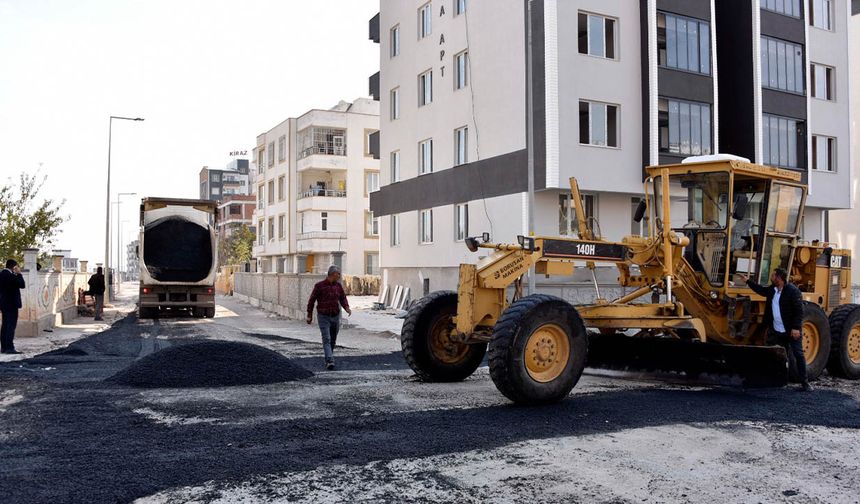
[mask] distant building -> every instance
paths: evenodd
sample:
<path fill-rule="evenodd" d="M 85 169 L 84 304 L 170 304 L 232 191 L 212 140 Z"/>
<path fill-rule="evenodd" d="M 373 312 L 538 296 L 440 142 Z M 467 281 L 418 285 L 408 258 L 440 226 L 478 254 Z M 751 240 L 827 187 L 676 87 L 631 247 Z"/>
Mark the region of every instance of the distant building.
<path fill-rule="evenodd" d="M 225 196 L 232 195 L 251 195 L 251 184 L 253 179 L 249 169 L 249 161 L 245 159 L 234 159 L 223 169 L 214 169 L 204 166 L 199 173 L 200 199 L 222 201 Z"/>
<path fill-rule="evenodd" d="M 138 255 L 139 240 L 134 240 L 127 245 L 126 260 L 126 268 L 125 279 L 129 281 L 137 281 L 139 278 L 139 253 Z"/>
<path fill-rule="evenodd" d="M 248 226 L 251 230 L 255 232 L 254 221 L 255 195 L 233 195 L 231 194 L 224 197 L 218 207 L 218 222 L 217 227 L 219 239 L 224 239 L 228 238 L 234 229 L 244 224 Z"/>
<path fill-rule="evenodd" d="M 339 264 L 347 274 L 377 274 L 379 262 L 378 220 L 369 212 L 368 194 L 378 189 L 379 177 L 378 131 L 379 125 L 379 101 L 362 98 L 351 103 L 343 102 L 328 110 L 311 110 L 299 117 L 287 119 L 257 138 L 256 158 L 257 164 L 254 192 L 256 199 L 257 244 L 253 252 L 261 272 L 322 272 L 331 264 Z"/>

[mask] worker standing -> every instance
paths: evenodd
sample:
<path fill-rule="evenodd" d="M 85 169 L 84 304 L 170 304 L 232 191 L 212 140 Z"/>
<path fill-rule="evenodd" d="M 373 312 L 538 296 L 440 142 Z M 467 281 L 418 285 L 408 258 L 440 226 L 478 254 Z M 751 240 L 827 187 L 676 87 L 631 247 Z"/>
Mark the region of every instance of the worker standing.
<path fill-rule="evenodd" d="M 807 379 L 807 366 L 803 349 L 802 342 L 803 302 L 801 293 L 797 287 L 788 282 L 787 270 L 777 267 L 771 274 L 771 285 L 767 287 L 759 285 L 744 275 L 743 279 L 750 288 L 759 295 L 766 297 L 766 309 L 763 323 L 768 327 L 779 343 L 783 345 L 795 358 L 798 375 L 801 381 L 803 391 L 813 390 Z"/>
<path fill-rule="evenodd" d="M 2 325 L 0 325 L 0 353 L 9 354 L 19 354 L 14 345 L 14 337 L 18 320 L 19 310 L 22 306 L 22 300 L 20 290 L 25 288 L 25 282 L 18 263 L 13 259 L 7 259 L 5 268 L 0 273 L 0 313 L 2 313 Z"/>
<path fill-rule="evenodd" d="M 350 315 L 352 313 L 347 300 L 345 292 L 340 283 L 341 273 L 339 267 L 333 265 L 329 267 L 326 279 L 315 284 L 307 305 L 307 323 L 311 324 L 313 320 L 313 309 L 316 302 L 318 323 L 321 333 L 326 369 L 334 370 L 334 362 L 333 353 L 340 324 L 340 312 L 341 306 Z"/>
<path fill-rule="evenodd" d="M 94 299 L 94 311 L 95 313 L 94 320 L 99 321 L 103 320 L 104 296 L 106 288 L 105 285 L 105 279 L 102 267 L 98 267 L 95 275 L 92 275 L 88 281 L 89 291 Z"/>

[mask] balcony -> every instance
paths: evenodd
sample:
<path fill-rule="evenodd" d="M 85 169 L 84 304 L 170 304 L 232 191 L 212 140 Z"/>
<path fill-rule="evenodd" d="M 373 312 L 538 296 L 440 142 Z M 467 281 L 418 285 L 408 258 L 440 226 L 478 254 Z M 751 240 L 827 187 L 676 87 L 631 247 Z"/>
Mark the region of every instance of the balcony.
<path fill-rule="evenodd" d="M 297 205 L 297 211 L 300 212 L 310 210 L 333 211 L 340 211 L 345 212 L 347 208 L 346 191 L 340 191 L 316 189 L 304 192 L 298 196 Z"/>
<path fill-rule="evenodd" d="M 330 252 L 343 250 L 347 236 L 347 232 L 327 231 L 311 231 L 313 232 L 302 233 L 297 235 L 297 251 L 303 253 Z"/>
<path fill-rule="evenodd" d="M 337 170 L 347 170 L 347 159 L 345 155 L 322 154 L 316 153 L 311 153 L 305 157 L 300 158 L 297 162 L 297 171 L 302 172 L 310 170 L 320 170 L 324 171 Z"/>

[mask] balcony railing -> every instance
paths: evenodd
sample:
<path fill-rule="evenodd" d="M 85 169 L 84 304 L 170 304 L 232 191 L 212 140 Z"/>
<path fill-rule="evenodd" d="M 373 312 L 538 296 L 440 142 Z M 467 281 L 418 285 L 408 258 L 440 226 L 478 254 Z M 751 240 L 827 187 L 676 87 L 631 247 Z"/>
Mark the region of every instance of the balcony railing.
<path fill-rule="evenodd" d="M 346 198 L 346 191 L 335 190 L 317 189 L 309 189 L 299 194 L 298 199 L 313 197 L 325 197 Z"/>
<path fill-rule="evenodd" d="M 314 231 L 312 232 L 301 233 L 297 235 L 297 240 L 320 239 L 347 239 L 347 232 L 323 231 Z"/>

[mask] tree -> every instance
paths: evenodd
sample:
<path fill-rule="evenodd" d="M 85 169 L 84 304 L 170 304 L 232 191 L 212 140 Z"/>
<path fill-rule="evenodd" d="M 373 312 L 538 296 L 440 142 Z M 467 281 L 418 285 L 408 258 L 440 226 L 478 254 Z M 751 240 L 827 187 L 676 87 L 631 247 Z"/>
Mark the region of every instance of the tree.
<path fill-rule="evenodd" d="M 229 237 L 219 242 L 219 265 L 232 265 L 243 264 L 251 260 L 252 254 L 252 250 L 256 237 L 254 233 L 247 225 L 243 224 L 233 228 Z"/>
<path fill-rule="evenodd" d="M 46 250 L 52 248 L 60 225 L 68 219 L 61 215 L 61 208 L 65 201 L 56 202 L 51 199 L 39 199 L 39 193 L 47 177 L 41 176 L 38 172 L 32 175 L 21 173 L 16 184 L 9 178 L 0 189 L 0 258 L 12 258 L 22 262 L 24 249 L 31 248 Z"/>

